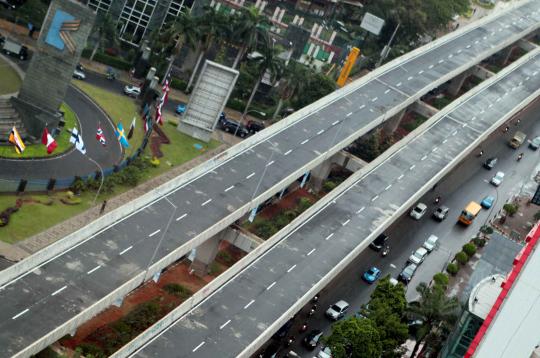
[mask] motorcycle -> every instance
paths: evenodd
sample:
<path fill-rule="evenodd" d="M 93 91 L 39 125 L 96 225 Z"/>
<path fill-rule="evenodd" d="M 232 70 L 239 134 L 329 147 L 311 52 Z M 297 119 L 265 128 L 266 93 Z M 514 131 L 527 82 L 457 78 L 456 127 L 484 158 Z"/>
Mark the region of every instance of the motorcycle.
<path fill-rule="evenodd" d="M 317 302 L 319 298 L 319 294 L 317 294 L 312 298 L 312 302 L 315 303 Z"/>
<path fill-rule="evenodd" d="M 287 340 L 285 344 L 288 348 L 295 340 L 296 339 L 292 336 L 290 336 Z"/>
<path fill-rule="evenodd" d="M 522 153 L 520 153 L 517 158 L 518 163 L 523 157 L 525 155 Z"/>
<path fill-rule="evenodd" d="M 441 198 L 442 197 L 438 196 L 434 199 L 434 203 L 436 204 L 440 204 L 439 203 L 441 199 Z"/>
<path fill-rule="evenodd" d="M 389 251 L 389 249 L 390 249 L 388 245 L 387 245 L 383 248 L 382 252 L 382 256 L 384 257 L 388 255 Z"/>
<path fill-rule="evenodd" d="M 302 333 L 306 331 L 307 331 L 308 327 L 307 323 L 305 323 L 301 325 L 299 329 L 299 332 Z"/>

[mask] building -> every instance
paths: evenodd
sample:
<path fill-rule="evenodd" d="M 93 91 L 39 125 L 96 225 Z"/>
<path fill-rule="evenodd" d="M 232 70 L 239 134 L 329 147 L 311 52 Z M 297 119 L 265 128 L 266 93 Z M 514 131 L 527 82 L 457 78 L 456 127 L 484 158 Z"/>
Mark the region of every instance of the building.
<path fill-rule="evenodd" d="M 105 13 L 109 13 L 117 23 L 120 39 L 135 46 L 139 45 L 142 39 L 155 29 L 161 29 L 164 25 L 172 23 L 182 12 L 190 10 L 195 2 L 195 0 L 86 0 L 89 7 L 95 10 L 101 15 Z"/>

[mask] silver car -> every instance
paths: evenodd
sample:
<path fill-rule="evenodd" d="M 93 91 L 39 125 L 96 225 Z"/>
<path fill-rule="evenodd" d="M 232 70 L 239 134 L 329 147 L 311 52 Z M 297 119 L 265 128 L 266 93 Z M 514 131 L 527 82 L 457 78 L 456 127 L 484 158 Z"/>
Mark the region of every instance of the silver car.
<path fill-rule="evenodd" d="M 410 257 L 409 256 L 408 262 L 412 263 L 416 265 L 420 265 L 424 260 L 426 257 L 428 253 L 428 252 L 424 247 L 420 247 L 415 252 L 414 251 Z"/>
<path fill-rule="evenodd" d="M 330 306 L 326 312 L 326 316 L 335 321 L 343 317 L 346 313 L 348 311 L 349 305 L 346 301 L 342 300 L 341 300 Z"/>

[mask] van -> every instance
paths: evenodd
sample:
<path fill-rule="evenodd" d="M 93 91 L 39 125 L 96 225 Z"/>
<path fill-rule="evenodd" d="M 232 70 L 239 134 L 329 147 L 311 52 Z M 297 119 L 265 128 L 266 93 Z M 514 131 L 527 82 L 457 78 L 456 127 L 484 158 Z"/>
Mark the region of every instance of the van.
<path fill-rule="evenodd" d="M 522 132 L 518 131 L 517 131 L 509 142 L 509 146 L 515 149 L 519 148 L 522 145 L 526 138 L 526 134 Z"/>
<path fill-rule="evenodd" d="M 473 201 L 471 201 L 464 209 L 459 217 L 458 221 L 463 224 L 466 225 L 470 225 L 474 219 L 478 214 L 481 210 L 481 205 Z"/>
<path fill-rule="evenodd" d="M 20 44 L 15 42 L 8 39 L 5 39 L 3 44 L 2 47 L 2 51 L 8 55 L 19 58 L 21 60 L 26 60 L 28 56 L 28 50 L 26 46 Z"/>

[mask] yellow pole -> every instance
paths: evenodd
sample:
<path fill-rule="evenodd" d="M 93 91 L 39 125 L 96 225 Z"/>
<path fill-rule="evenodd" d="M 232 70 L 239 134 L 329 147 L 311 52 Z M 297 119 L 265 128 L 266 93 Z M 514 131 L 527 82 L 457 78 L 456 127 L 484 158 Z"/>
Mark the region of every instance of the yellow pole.
<path fill-rule="evenodd" d="M 356 61 L 360 53 L 360 52 L 359 48 L 353 47 L 350 52 L 344 65 L 340 73 L 339 77 L 337 81 L 337 85 L 340 87 L 344 86 L 349 76 L 350 72 Z"/>

